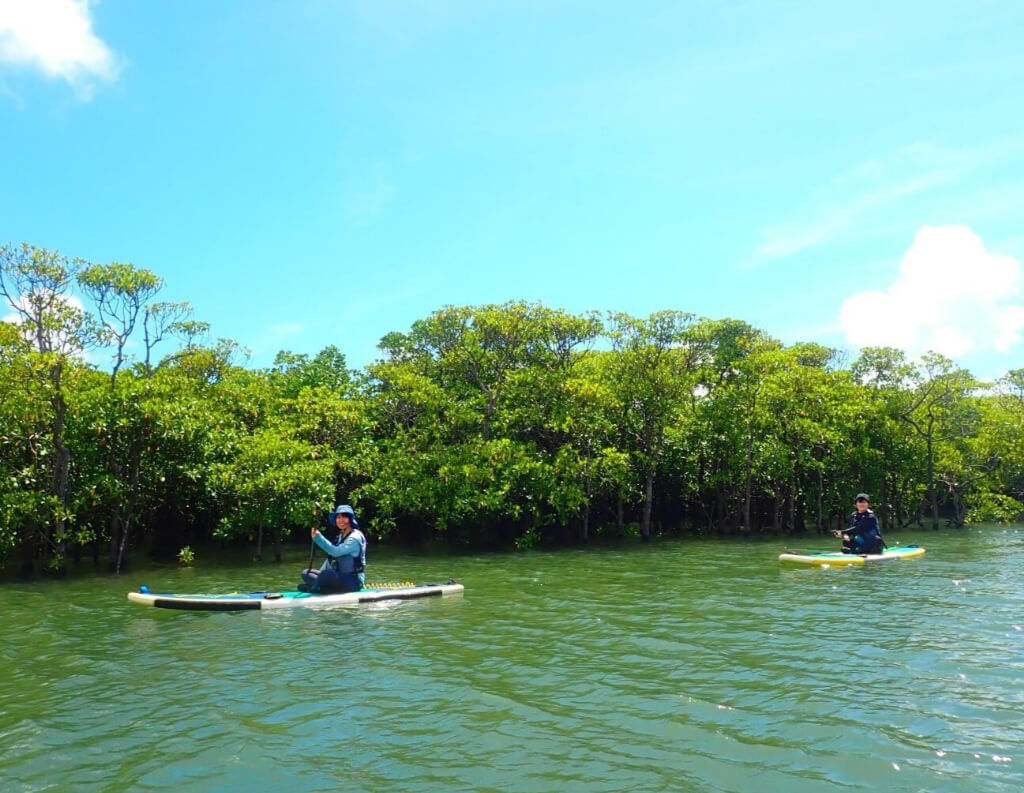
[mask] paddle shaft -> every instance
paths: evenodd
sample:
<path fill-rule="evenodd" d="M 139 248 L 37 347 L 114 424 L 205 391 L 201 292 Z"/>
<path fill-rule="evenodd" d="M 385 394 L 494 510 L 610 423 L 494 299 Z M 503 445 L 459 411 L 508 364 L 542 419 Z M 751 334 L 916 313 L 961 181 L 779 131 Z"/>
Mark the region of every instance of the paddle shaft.
<path fill-rule="evenodd" d="M 847 535 L 853 537 L 850 533 L 850 529 L 843 530 L 832 530 L 832 534 L 837 538 L 842 538 L 843 535 Z M 885 540 L 880 527 L 878 531 L 882 547 L 883 550 L 888 549 L 888 545 Z"/>
<path fill-rule="evenodd" d="M 324 520 L 322 507 L 320 502 L 315 502 L 315 513 L 319 523 L 323 523 Z M 312 570 L 312 564 L 316 546 L 315 542 L 311 537 L 311 546 L 309 560 L 307 567 L 308 572 Z"/>

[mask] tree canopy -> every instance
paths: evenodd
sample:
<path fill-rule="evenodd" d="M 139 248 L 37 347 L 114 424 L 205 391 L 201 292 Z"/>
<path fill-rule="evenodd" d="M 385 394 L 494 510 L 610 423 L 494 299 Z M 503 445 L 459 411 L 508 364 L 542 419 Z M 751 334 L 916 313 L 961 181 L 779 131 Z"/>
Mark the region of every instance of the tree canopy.
<path fill-rule="evenodd" d="M 0 294 L 13 317 L 0 325 L 0 558 L 27 568 L 60 570 L 86 556 L 115 571 L 139 548 L 172 555 L 184 545 L 249 542 L 260 559 L 266 546 L 304 537 L 317 503 L 353 502 L 373 537 L 398 541 L 440 538 L 459 544 L 529 547 L 539 542 L 583 543 L 596 535 L 649 537 L 665 533 L 730 534 L 797 532 L 836 525 L 849 510 L 852 493 L 867 490 L 886 526 L 1018 519 L 1024 508 L 1024 369 L 1013 370 L 997 383 L 982 383 L 952 361 L 931 352 L 915 362 L 895 348 L 867 348 L 848 367 L 839 352 L 811 343 L 785 345 L 739 319 L 712 320 L 675 310 L 638 318 L 620 312 L 575 314 L 522 300 L 487 306 L 447 306 L 380 341 L 381 358 L 357 372 L 334 345 L 312 356 L 282 350 L 269 368 L 251 368 L 238 341 L 209 338 L 210 326 L 193 318 L 188 304 L 159 302 L 163 279 L 128 263 L 94 264 L 24 245 L 0 247 Z"/>

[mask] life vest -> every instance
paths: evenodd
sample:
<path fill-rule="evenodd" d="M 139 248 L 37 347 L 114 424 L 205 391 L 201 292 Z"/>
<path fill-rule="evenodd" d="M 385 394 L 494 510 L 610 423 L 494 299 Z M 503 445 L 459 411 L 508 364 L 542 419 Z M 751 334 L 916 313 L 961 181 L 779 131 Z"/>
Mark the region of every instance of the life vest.
<path fill-rule="evenodd" d="M 357 556 L 352 556 L 353 562 L 353 569 L 350 571 L 342 572 L 340 562 L 342 557 L 329 557 L 331 561 L 332 566 L 339 575 L 355 574 L 356 575 L 364 573 L 367 542 L 365 535 L 357 528 L 353 528 L 349 536 L 355 535 L 356 538 L 360 545 L 360 552 Z"/>
<path fill-rule="evenodd" d="M 884 544 L 876 516 L 872 510 L 868 509 L 863 512 L 856 511 L 850 515 L 850 523 L 848 531 L 851 535 L 851 543 L 859 549 L 864 548 L 869 553 L 881 552 Z M 862 524 L 870 524 L 865 526 Z"/>

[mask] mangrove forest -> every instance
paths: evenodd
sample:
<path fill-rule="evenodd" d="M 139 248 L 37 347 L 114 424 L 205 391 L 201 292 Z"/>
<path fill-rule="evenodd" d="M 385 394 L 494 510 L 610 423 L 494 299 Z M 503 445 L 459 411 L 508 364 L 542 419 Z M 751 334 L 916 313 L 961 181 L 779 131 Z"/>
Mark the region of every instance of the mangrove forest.
<path fill-rule="evenodd" d="M 482 306 L 447 306 L 380 339 L 378 360 L 354 370 L 336 345 L 312 355 L 281 351 L 269 368 L 250 367 L 241 342 L 216 338 L 186 303 L 162 302 L 163 278 L 127 263 L 95 264 L 24 244 L 0 247 L 0 456 L 0 565 L 59 573 L 76 564 L 121 571 L 134 555 L 174 556 L 216 544 L 250 546 L 255 558 L 280 558 L 281 543 L 306 541 L 322 510 L 341 499 L 355 506 L 372 539 L 399 542 L 440 540 L 464 546 L 501 547 L 584 543 L 595 537 L 650 537 L 669 534 L 738 535 L 819 531 L 843 523 L 857 491 L 869 491 L 883 526 L 933 528 L 1021 518 L 1024 506 L 1024 369 L 1011 370 L 997 382 L 982 382 L 948 358 L 931 352 L 915 359 L 897 348 L 865 348 L 856 358 L 815 343 L 784 344 L 740 319 L 710 319 L 672 309 L 641 318 L 618 312 L 576 314 L 524 301 Z"/>

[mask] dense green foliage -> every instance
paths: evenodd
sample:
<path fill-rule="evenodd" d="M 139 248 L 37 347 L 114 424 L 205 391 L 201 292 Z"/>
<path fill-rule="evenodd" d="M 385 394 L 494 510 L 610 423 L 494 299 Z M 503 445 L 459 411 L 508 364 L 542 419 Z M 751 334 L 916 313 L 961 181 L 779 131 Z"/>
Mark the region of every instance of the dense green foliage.
<path fill-rule="evenodd" d="M 130 549 L 146 547 L 171 557 L 213 541 L 253 543 L 255 557 L 318 520 L 315 504 L 343 499 L 356 505 L 374 537 L 408 540 L 437 536 L 459 543 L 531 545 L 545 539 L 578 543 L 598 534 L 795 532 L 837 524 L 860 489 L 872 493 L 885 526 L 1019 518 L 1024 498 L 1024 369 L 997 383 L 981 383 L 949 360 L 931 353 L 915 364 L 897 349 L 867 349 L 848 368 L 835 351 L 813 344 L 784 345 L 745 323 L 666 311 L 642 319 L 619 313 L 581 316 L 522 301 L 484 307 L 447 307 L 381 340 L 382 359 L 360 372 L 348 370 L 342 351 L 330 346 L 314 357 L 282 351 L 270 369 L 245 368 L 243 349 L 230 340 L 208 341 L 206 324 L 191 320 L 188 305 L 156 302 L 163 281 L 128 264 L 93 265 L 27 246 L 0 248 L 0 292 L 14 321 L 0 323 L 0 558 L 57 570 L 84 556 L 118 570 Z"/>

